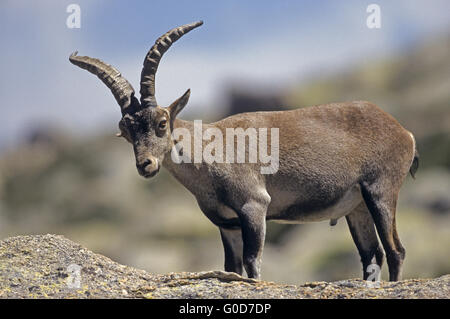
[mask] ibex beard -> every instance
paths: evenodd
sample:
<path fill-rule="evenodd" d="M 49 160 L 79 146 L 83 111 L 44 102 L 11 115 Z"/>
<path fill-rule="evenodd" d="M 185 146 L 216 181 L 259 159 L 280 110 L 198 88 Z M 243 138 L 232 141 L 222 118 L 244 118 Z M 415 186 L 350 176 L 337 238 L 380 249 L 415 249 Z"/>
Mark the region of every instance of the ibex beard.
<path fill-rule="evenodd" d="M 146 55 L 141 75 L 139 101 L 132 86 L 115 68 L 97 59 L 71 54 L 70 62 L 98 76 L 110 89 L 121 108 L 122 117 L 119 123 L 120 135 L 133 145 L 138 173 L 145 177 L 153 177 L 162 165 L 195 196 L 201 210 L 220 230 L 225 256 L 225 270 L 242 274 L 244 268 L 250 278 L 259 278 L 267 220 L 301 223 L 329 220 L 333 226 L 340 217 L 345 217 L 352 237 L 361 257 L 364 279 L 369 278 L 371 265 L 382 266 L 385 254 L 389 268 L 389 280 L 400 280 L 405 251 L 398 236 L 395 220 L 397 199 L 402 184 L 408 174 L 414 175 L 418 168 L 418 154 L 414 137 L 391 116 L 372 103 L 361 101 L 328 104 L 287 111 L 242 113 L 208 124 L 197 125 L 193 122 L 181 120 L 176 117 L 189 101 L 190 89 L 168 107 L 159 107 L 155 97 L 155 76 L 161 58 L 173 42 L 191 30 L 202 25 L 202 21 L 174 28 L 159 38 Z M 240 151 L 237 146 L 247 138 L 250 144 Z M 258 138 L 251 137 L 258 132 Z M 268 156 L 269 145 L 272 152 Z M 255 151 L 258 146 L 259 157 Z"/>

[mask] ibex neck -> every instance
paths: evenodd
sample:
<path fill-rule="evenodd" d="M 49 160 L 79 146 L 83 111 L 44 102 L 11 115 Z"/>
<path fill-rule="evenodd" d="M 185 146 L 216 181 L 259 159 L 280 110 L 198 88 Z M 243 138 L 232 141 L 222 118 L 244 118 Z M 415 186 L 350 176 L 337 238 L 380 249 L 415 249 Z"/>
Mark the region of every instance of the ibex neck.
<path fill-rule="evenodd" d="M 174 163 L 171 156 L 171 151 L 165 155 L 163 163 L 162 163 L 165 168 L 178 180 L 186 187 L 190 189 L 189 185 L 193 180 L 193 176 L 195 169 L 194 165 L 189 163 Z M 194 122 L 179 119 L 175 119 L 173 129 L 180 128 L 188 129 L 192 138 L 194 135 Z"/>
<path fill-rule="evenodd" d="M 191 135 L 194 129 L 194 123 L 193 121 L 189 121 L 180 119 L 175 119 L 174 124 L 174 129 L 177 128 L 184 128 L 188 129 L 191 133 Z"/>

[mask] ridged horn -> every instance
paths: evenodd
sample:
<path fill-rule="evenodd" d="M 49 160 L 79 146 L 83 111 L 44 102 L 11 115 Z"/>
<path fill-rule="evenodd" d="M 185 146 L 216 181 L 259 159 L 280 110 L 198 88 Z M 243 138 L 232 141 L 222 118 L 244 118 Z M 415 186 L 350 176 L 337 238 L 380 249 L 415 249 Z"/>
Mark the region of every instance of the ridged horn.
<path fill-rule="evenodd" d="M 77 52 L 75 52 L 70 55 L 69 59 L 71 63 L 81 68 L 86 70 L 95 75 L 110 89 L 116 100 L 124 113 L 125 109 L 131 105 L 134 98 L 135 91 L 129 82 L 123 77 L 122 77 L 120 72 L 112 66 L 98 59 L 85 56 L 77 56 Z"/>
<path fill-rule="evenodd" d="M 140 98 L 142 107 L 157 106 L 155 95 L 155 77 L 159 63 L 164 53 L 169 49 L 172 44 L 185 34 L 203 24 L 203 21 L 199 21 L 194 23 L 184 25 L 173 29 L 158 38 L 145 57 L 141 74 L 140 91 L 141 96 Z"/>

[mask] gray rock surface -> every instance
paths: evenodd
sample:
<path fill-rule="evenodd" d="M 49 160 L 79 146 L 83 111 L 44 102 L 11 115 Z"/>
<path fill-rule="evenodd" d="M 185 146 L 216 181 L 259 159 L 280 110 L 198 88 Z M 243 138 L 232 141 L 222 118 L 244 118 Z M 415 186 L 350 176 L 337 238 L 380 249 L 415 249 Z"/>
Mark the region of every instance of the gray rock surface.
<path fill-rule="evenodd" d="M 450 274 L 434 279 L 415 279 L 398 282 L 380 282 L 378 287 L 372 287 L 366 282 L 360 279 L 353 279 L 334 282 L 312 282 L 297 286 L 280 284 L 244 278 L 236 274 L 219 271 L 188 273 L 152 274 L 148 272 L 119 264 L 102 255 L 96 254 L 77 244 L 61 236 L 53 235 L 35 235 L 8 238 L 0 242 L 0 298 L 450 298 Z"/>

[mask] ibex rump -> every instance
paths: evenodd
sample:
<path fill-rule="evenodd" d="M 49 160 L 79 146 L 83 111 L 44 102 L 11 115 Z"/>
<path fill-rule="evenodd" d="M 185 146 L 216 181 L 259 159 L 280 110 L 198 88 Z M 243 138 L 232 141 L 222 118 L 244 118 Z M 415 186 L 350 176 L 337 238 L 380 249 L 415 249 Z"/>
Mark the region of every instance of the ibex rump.
<path fill-rule="evenodd" d="M 176 163 L 172 160 L 171 151 L 175 142 L 171 133 L 177 128 L 185 128 L 194 136 L 194 123 L 175 118 L 188 102 L 190 90 L 165 109 L 158 105 L 155 98 L 155 76 L 161 57 L 171 44 L 186 33 L 202 24 L 198 22 L 171 30 L 159 38 L 146 56 L 141 76 L 140 102 L 136 99 L 132 86 L 111 66 L 93 58 L 71 55 L 70 61 L 96 75 L 110 88 L 122 110 L 122 118 L 119 123 L 122 136 L 133 145 L 138 172 L 145 177 L 154 177 L 162 164 L 195 196 L 202 211 L 220 230 L 225 252 L 225 270 L 242 274 L 244 265 L 248 277 L 259 278 L 262 254 L 265 236 L 266 220 L 276 220 L 288 222 L 310 222 L 328 220 L 334 221 L 345 216 L 353 238 L 361 257 L 364 280 L 368 277 L 367 267 L 373 263 L 382 266 L 384 255 L 377 238 L 376 229 L 386 253 L 390 276 L 390 280 L 399 280 L 405 253 L 397 233 L 395 219 L 396 203 L 401 185 L 409 171 L 414 175 L 418 165 L 418 157 L 413 135 L 401 126 L 394 118 L 371 103 L 362 101 L 321 105 L 289 111 L 247 113 L 235 115 L 214 123 L 203 125 L 203 129 L 216 128 L 226 134 L 226 128 L 279 128 L 279 168 L 276 173 L 264 175 L 259 172 L 260 163 Z"/>

